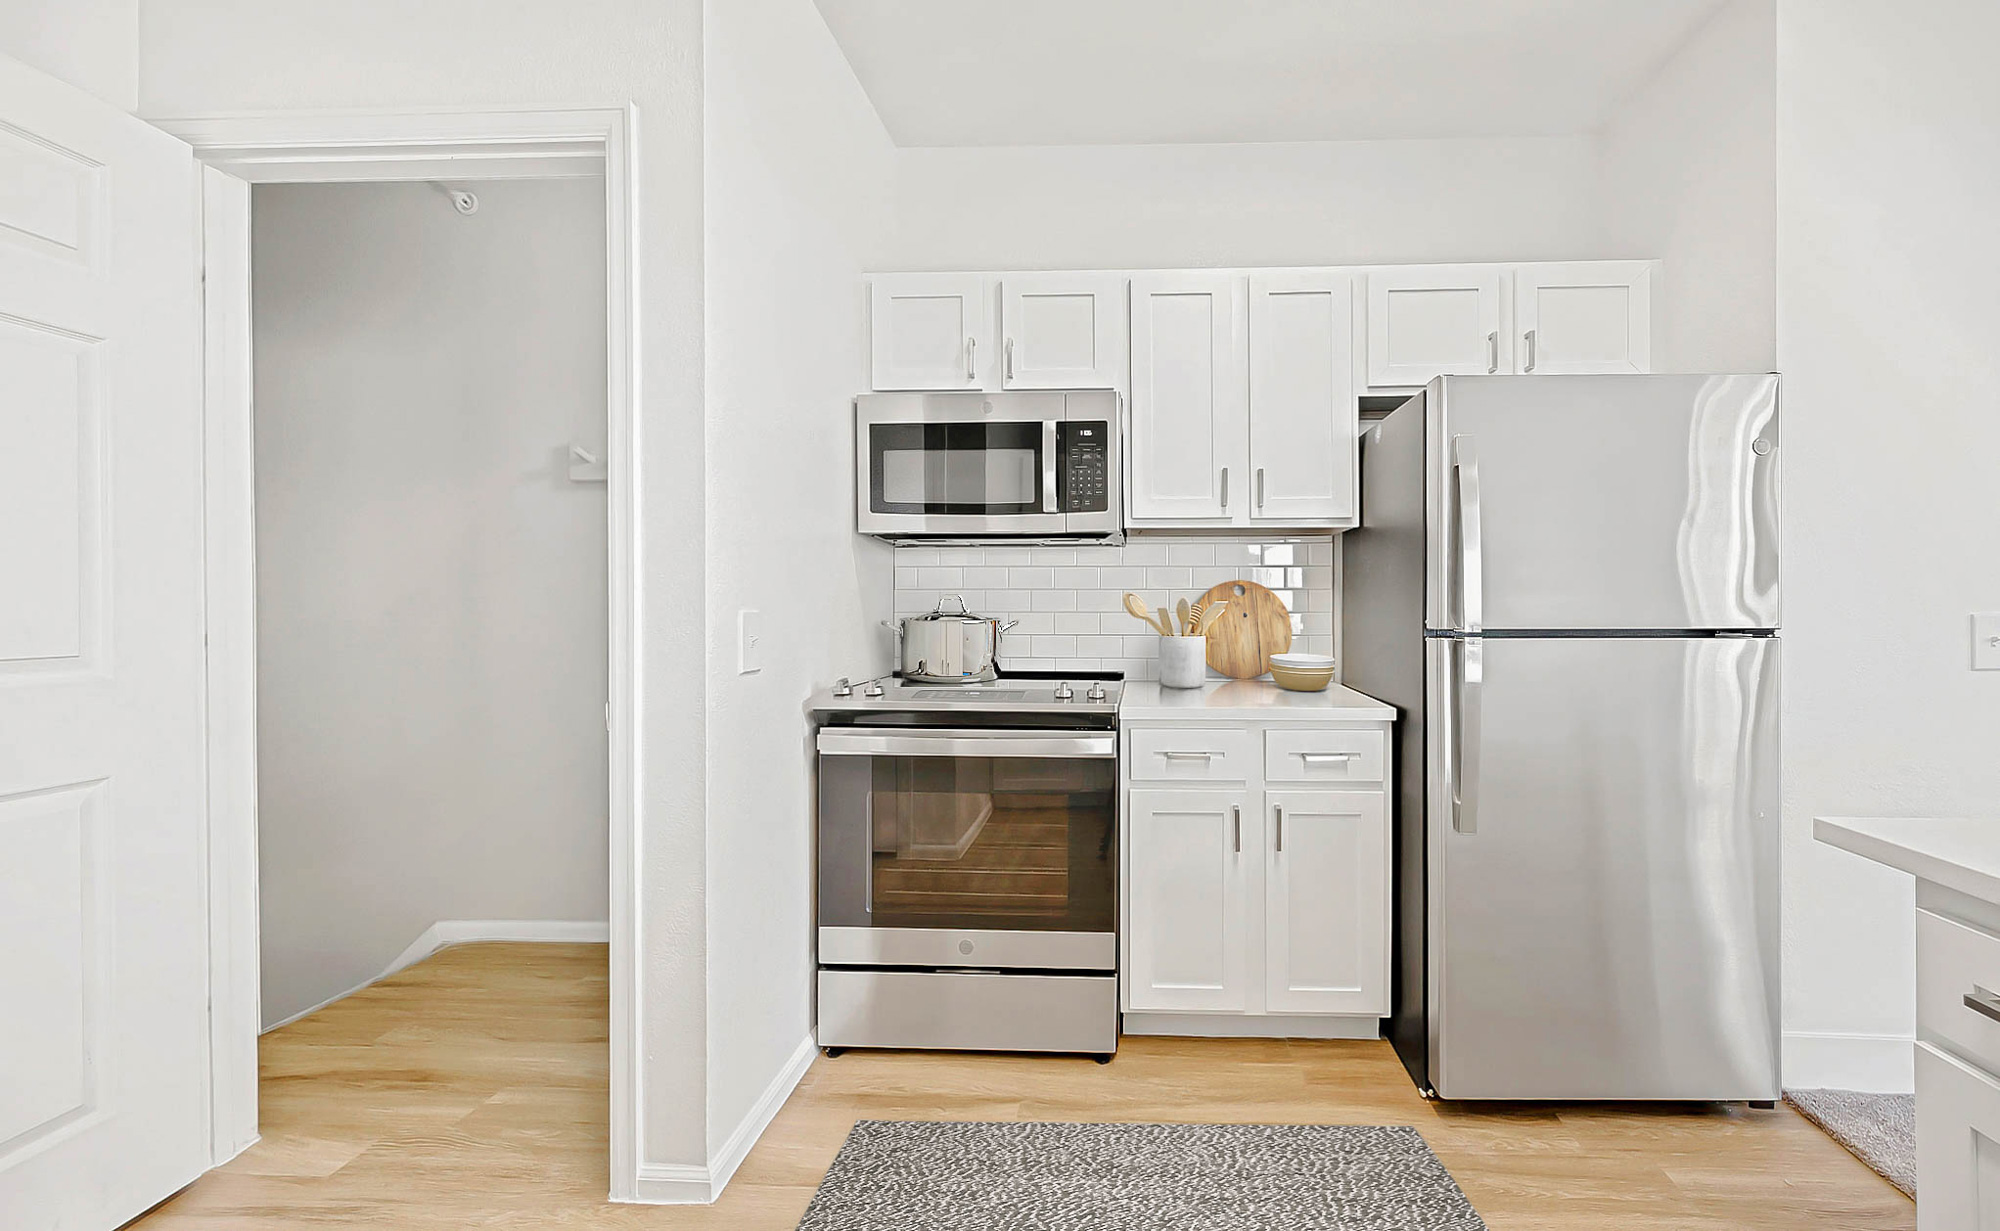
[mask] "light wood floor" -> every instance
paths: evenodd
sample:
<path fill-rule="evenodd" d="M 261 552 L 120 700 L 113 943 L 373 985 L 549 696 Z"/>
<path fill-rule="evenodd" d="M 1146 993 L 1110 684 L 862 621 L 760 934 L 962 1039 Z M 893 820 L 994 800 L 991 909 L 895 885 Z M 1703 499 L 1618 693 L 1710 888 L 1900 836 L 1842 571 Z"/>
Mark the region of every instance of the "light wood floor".
<path fill-rule="evenodd" d="M 602 946 L 480 944 L 453 948 L 262 1040 L 262 1142 L 133 1225 L 152 1231 L 296 1227 L 328 1224 L 406 1228 L 717 1228 L 790 1231 L 856 1118 L 1414 1124 L 1494 1231 L 1627 1228 L 1721 1231 L 1725 1228 L 1896 1229 L 1914 1226 L 1913 1204 L 1788 1109 L 1525 1107 L 1490 1110 L 1445 1109 L 1419 1099 L 1386 1043 L 1125 1039 L 1115 1061 L 857 1052 L 817 1062 L 715 1207 L 621 1207 L 606 1203 L 606 970 Z"/>

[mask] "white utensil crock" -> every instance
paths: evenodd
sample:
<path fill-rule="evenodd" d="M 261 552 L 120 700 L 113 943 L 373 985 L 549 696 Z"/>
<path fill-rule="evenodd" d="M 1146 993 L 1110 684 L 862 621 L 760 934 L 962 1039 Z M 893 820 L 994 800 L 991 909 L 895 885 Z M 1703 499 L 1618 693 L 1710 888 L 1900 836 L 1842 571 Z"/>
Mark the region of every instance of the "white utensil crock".
<path fill-rule="evenodd" d="M 1174 636 L 1159 638 L 1159 677 L 1162 687 L 1187 689 L 1202 687 L 1207 674 L 1206 656 L 1207 637 L 1203 636 Z"/>

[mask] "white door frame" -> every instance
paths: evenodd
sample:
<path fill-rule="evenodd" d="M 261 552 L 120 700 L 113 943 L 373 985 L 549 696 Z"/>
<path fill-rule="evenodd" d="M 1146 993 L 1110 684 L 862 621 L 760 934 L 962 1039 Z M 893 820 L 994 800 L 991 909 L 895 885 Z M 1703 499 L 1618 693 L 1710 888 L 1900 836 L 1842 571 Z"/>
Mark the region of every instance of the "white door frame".
<path fill-rule="evenodd" d="M 192 145 L 202 164 L 253 183 L 509 179 L 603 174 L 607 227 L 607 419 L 609 618 L 609 1016 L 610 1197 L 633 1200 L 638 1165 L 638 935 L 635 720 L 635 447 L 640 370 L 634 334 L 637 296 L 634 109 L 623 109 L 267 113 L 149 121 Z M 258 1020 L 254 584 L 247 319 L 205 333 L 205 580 L 209 606 L 208 691 L 213 1163 L 219 1165 L 255 1141 Z M 204 213 L 207 274 L 247 284 L 248 214 L 223 204 Z M 205 197 L 222 201 L 211 183 Z"/>

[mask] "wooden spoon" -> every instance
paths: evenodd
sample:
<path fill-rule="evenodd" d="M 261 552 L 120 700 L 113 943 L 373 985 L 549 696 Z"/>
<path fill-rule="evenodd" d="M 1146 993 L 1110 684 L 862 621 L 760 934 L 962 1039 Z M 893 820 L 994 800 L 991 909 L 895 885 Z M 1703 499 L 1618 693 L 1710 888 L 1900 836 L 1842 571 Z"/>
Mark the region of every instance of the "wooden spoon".
<path fill-rule="evenodd" d="M 1190 620 L 1190 606 L 1186 598 L 1181 598 L 1177 604 L 1176 613 L 1178 620 L 1177 626 L 1182 636 L 1193 636 L 1193 626 Z"/>
<path fill-rule="evenodd" d="M 1171 636 L 1164 623 L 1155 620 L 1143 599 L 1133 593 L 1127 592 L 1123 597 L 1124 606 L 1128 613 L 1141 620 L 1163 636 Z"/>
<path fill-rule="evenodd" d="M 1201 635 L 1206 635 L 1220 620 L 1228 605 L 1227 600 L 1221 600 L 1205 608 L 1197 631 Z"/>

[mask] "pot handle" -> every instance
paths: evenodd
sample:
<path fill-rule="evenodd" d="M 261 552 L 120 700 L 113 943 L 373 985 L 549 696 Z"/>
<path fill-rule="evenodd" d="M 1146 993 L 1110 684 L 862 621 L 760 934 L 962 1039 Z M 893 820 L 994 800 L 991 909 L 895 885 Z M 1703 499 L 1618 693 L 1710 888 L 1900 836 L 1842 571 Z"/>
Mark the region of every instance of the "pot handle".
<path fill-rule="evenodd" d="M 1019 621 L 1014 619 L 1010 619 L 998 623 L 998 632 L 1004 633 L 1014 628 L 1018 625 Z"/>

